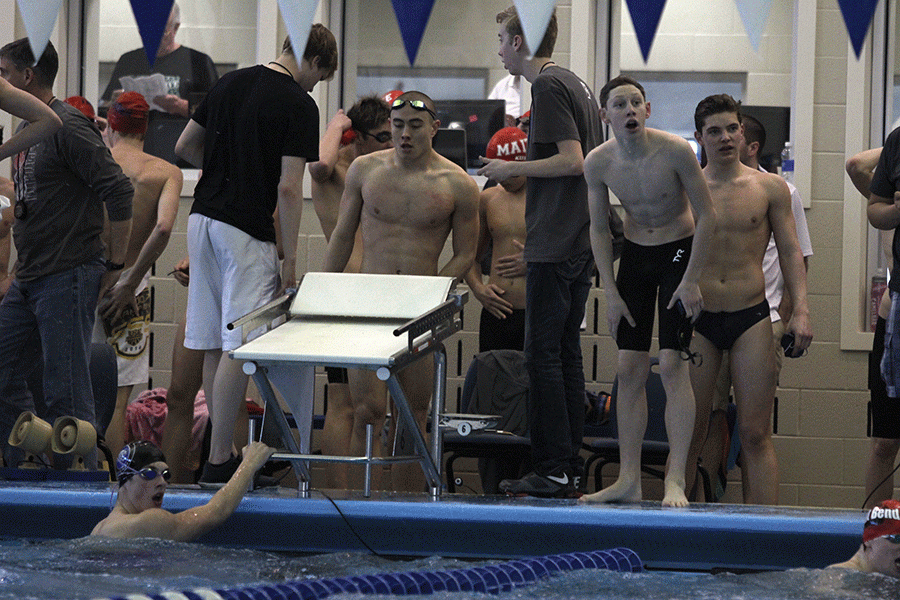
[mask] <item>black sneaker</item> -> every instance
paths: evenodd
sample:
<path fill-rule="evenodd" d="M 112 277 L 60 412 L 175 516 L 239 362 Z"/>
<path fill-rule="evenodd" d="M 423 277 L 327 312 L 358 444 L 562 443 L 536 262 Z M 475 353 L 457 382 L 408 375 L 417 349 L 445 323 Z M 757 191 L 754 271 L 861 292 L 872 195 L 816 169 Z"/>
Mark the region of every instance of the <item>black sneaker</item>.
<path fill-rule="evenodd" d="M 241 462 L 241 457 L 232 456 L 225 463 L 219 464 L 215 464 L 208 462 L 204 465 L 203 472 L 198 482 L 201 488 L 221 488 L 231 479 Z M 276 478 L 262 473 L 258 471 L 254 476 L 252 483 L 252 488 L 255 489 L 266 487 L 273 487 L 278 485 L 280 478 Z"/>
<path fill-rule="evenodd" d="M 509 495 L 516 496 L 529 496 L 549 498 L 570 498 L 577 497 L 577 489 L 572 474 L 565 467 L 559 467 L 544 475 L 532 472 L 517 480 L 504 480 L 500 482 L 499 489 Z"/>
<path fill-rule="evenodd" d="M 212 488 L 221 488 L 227 483 L 234 474 L 240 463 L 240 458 L 232 455 L 226 462 L 219 464 L 215 464 L 208 462 L 204 465 L 202 474 L 198 482 L 201 487 Z"/>

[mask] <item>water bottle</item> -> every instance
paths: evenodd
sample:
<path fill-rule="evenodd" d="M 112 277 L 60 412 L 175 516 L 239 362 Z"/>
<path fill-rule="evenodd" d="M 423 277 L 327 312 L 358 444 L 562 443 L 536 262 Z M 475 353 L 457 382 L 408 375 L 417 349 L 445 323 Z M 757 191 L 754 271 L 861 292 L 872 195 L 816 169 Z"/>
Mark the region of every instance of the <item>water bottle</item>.
<path fill-rule="evenodd" d="M 781 154 L 781 164 L 782 176 L 788 183 L 793 183 L 794 175 L 794 156 L 792 142 L 788 141 L 785 144 Z"/>

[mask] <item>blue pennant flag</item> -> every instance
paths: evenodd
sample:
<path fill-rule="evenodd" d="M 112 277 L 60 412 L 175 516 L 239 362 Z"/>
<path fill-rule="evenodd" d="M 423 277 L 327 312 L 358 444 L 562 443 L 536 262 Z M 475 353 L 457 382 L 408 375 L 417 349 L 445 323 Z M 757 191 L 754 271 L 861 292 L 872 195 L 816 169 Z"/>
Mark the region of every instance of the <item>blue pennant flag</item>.
<path fill-rule="evenodd" d="M 417 53 L 434 4 L 434 0 L 391 0 L 397 20 L 410 65 L 414 64 Z"/>
<path fill-rule="evenodd" d="M 873 18 L 875 10 L 879 0 L 838 0 L 838 1 L 857 59 L 859 59 L 866 34 Z"/>
<path fill-rule="evenodd" d="M 161 39 L 165 29 L 173 4 L 175 0 L 130 0 L 130 2 L 135 19 L 151 69 L 153 67 Z"/>
<path fill-rule="evenodd" d="M 647 62 L 649 54 L 666 0 L 626 0 L 626 1 L 645 64 Z"/>

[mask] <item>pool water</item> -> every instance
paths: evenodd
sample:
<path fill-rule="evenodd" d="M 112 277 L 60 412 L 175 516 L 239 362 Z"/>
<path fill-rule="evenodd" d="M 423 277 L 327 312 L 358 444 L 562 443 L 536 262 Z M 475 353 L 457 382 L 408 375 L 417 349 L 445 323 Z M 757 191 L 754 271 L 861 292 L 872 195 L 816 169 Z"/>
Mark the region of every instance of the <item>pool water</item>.
<path fill-rule="evenodd" d="M 428 558 L 402 562 L 365 554 L 345 553 L 315 556 L 297 556 L 152 540 L 118 540 L 84 538 L 77 540 L 42 542 L 0 540 L 0 600 L 75 600 L 194 589 L 200 587 L 225 588 L 298 579 L 311 579 L 386 572 L 450 570 L 482 564 L 443 558 Z M 569 572 L 501 595 L 502 600 L 527 599 L 579 600 L 647 598 L 658 599 L 773 600 L 900 599 L 900 580 L 842 570 L 796 570 L 745 574 L 649 572 L 626 574 L 595 570 Z M 443 593 L 420 597 L 436 600 L 459 600 L 472 597 L 494 598 L 484 594 Z M 340 600 L 380 598 L 372 595 L 342 594 L 330 597 Z"/>

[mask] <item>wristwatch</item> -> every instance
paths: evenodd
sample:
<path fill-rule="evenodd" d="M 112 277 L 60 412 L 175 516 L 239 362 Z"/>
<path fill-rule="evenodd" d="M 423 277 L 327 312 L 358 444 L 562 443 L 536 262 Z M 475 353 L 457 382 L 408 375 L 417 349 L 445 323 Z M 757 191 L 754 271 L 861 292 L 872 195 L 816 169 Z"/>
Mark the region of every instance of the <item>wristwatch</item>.
<path fill-rule="evenodd" d="M 105 266 L 107 271 L 116 271 L 124 269 L 126 263 L 115 263 L 107 259 L 105 262 Z"/>

